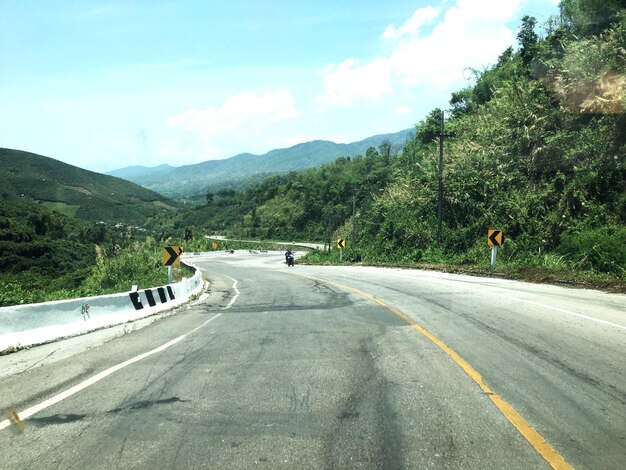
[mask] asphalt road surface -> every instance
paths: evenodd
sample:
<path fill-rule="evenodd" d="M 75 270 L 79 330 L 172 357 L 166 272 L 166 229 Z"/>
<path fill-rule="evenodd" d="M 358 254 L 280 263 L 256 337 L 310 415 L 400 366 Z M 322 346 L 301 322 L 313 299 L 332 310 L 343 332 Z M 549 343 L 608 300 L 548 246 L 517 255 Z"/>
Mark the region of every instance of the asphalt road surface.
<path fill-rule="evenodd" d="M 0 357 L 0 405 L 8 412 L 0 433 L 0 468 L 160 468 L 387 468 L 514 469 L 554 468 L 626 469 L 626 296 L 509 281 L 408 270 L 352 267 L 285 266 L 282 254 L 237 252 L 193 258 L 211 284 L 209 297 L 134 330 L 129 325 Z"/>

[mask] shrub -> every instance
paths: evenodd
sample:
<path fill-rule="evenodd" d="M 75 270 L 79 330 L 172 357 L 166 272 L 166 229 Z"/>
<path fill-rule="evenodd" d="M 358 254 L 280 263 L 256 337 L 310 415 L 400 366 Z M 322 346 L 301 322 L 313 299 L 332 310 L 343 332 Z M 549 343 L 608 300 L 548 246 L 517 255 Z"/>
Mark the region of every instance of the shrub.
<path fill-rule="evenodd" d="M 606 226 L 607 227 L 590 228 L 562 233 L 559 249 L 560 253 L 569 257 L 573 262 L 575 268 L 590 269 L 601 272 L 616 274 L 622 278 L 626 272 L 626 227 Z"/>
<path fill-rule="evenodd" d="M 167 279 L 166 269 L 161 267 L 160 253 L 153 244 L 145 243 L 136 243 L 131 247 L 123 249 L 115 256 L 107 257 L 102 251 L 99 255 L 97 262 L 90 275 L 81 287 L 86 295 L 96 295 L 129 290 L 132 284 L 136 284 L 142 287 L 152 287 L 165 284 Z"/>

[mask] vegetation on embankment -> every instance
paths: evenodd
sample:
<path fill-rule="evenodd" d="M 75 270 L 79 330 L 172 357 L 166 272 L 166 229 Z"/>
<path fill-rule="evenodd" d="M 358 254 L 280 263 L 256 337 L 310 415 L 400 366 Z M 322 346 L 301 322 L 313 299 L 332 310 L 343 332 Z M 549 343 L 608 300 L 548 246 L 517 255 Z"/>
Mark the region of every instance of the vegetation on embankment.
<path fill-rule="evenodd" d="M 0 302 L 0 306 L 55 300 L 129 291 L 133 283 L 145 288 L 167 283 L 167 269 L 162 267 L 161 247 L 150 237 L 129 227 L 111 227 L 103 223 L 91 224 L 67 217 L 35 204 L 0 201 Z"/>

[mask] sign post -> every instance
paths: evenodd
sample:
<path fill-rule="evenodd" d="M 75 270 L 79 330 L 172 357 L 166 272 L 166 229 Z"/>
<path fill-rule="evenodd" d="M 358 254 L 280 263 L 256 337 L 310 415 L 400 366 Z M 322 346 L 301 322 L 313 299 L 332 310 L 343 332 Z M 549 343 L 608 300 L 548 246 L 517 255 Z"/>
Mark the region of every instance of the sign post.
<path fill-rule="evenodd" d="M 497 246 L 493 246 L 492 248 L 491 246 L 491 268 L 494 269 L 495 269 L 496 263 L 497 251 L 498 247 Z"/>
<path fill-rule="evenodd" d="M 338 239 L 337 242 L 337 248 L 339 248 L 340 254 L 340 262 L 344 261 L 343 260 L 343 250 L 346 246 L 346 240 L 344 239 Z"/>
<path fill-rule="evenodd" d="M 501 230 L 497 230 L 489 229 L 488 232 L 488 244 L 491 248 L 491 268 L 495 270 L 496 263 L 497 251 L 498 247 L 501 247 L 503 242 L 503 233 Z"/>
<path fill-rule="evenodd" d="M 183 251 L 182 247 L 176 246 L 167 246 L 163 248 L 163 265 L 168 267 L 168 284 L 172 284 L 172 266 L 178 266 L 180 262 L 180 255 L 182 255 Z"/>

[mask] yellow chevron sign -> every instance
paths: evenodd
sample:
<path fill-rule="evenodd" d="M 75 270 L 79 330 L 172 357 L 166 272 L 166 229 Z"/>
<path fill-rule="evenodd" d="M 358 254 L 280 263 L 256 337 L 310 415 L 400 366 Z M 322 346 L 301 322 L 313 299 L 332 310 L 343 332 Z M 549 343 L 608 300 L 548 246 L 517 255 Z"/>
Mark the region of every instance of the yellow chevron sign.
<path fill-rule="evenodd" d="M 167 246 L 163 248 L 163 266 L 178 266 L 180 261 L 180 255 L 182 255 L 183 251 L 182 247 L 176 246 Z"/>
<path fill-rule="evenodd" d="M 488 246 L 493 247 L 501 247 L 503 242 L 503 232 L 499 230 L 494 230 L 490 229 L 489 231 L 488 229 Z"/>

